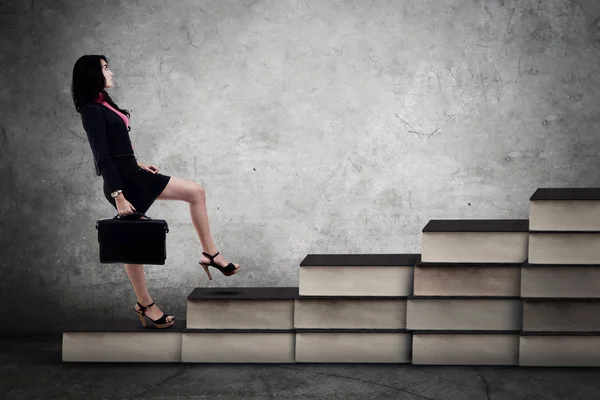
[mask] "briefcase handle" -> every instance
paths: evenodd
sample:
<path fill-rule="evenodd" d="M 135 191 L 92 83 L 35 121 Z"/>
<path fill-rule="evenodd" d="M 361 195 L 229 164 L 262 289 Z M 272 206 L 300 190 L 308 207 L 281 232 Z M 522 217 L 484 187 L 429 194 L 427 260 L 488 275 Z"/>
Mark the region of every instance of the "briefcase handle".
<path fill-rule="evenodd" d="M 141 217 L 144 217 L 148 220 L 151 220 L 151 218 L 142 213 L 138 212 L 139 211 L 134 211 L 133 215 L 128 215 L 123 217 L 118 214 L 112 219 L 128 220 L 133 218 L 131 217 L 134 216 L 138 215 L 141 216 L 137 219 L 141 219 Z M 166 232 L 169 232 L 169 228 L 167 223 L 168 222 L 164 221 L 165 229 Z M 99 220 L 96 223 L 96 229 L 100 228 L 99 227 L 98 224 Z"/>
<path fill-rule="evenodd" d="M 112 219 L 119 219 L 123 220 L 134 219 L 131 217 L 138 215 L 139 215 L 140 218 L 136 218 L 141 220 L 141 217 L 144 217 L 148 220 L 151 220 L 151 218 L 142 213 L 141 213 L 137 211 L 133 211 L 135 212 L 132 215 L 128 215 L 124 217 L 122 217 L 118 214 Z M 169 231 L 168 225 L 166 221 L 164 221 L 165 229 L 166 232 L 170 232 Z"/>
<path fill-rule="evenodd" d="M 139 211 L 134 211 L 133 214 L 125 216 L 121 216 L 118 214 L 112 219 L 141 219 L 141 217 L 145 217 L 146 219 L 150 220 L 151 218 L 142 213 L 138 212 Z M 137 216 L 139 217 L 137 218 L 133 218 Z"/>

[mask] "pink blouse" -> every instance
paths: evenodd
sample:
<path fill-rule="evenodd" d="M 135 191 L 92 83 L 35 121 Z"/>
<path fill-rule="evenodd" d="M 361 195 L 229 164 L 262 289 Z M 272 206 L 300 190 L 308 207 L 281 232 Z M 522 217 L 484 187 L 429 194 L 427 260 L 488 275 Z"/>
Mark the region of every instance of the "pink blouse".
<path fill-rule="evenodd" d="M 122 118 L 125 123 L 126 127 L 130 128 L 129 127 L 129 120 L 127 116 L 117 110 L 105 101 L 104 102 L 104 97 L 102 92 L 99 96 L 95 101 L 98 103 L 102 104 L 116 113 Z M 133 150 L 133 145 L 132 148 Z"/>

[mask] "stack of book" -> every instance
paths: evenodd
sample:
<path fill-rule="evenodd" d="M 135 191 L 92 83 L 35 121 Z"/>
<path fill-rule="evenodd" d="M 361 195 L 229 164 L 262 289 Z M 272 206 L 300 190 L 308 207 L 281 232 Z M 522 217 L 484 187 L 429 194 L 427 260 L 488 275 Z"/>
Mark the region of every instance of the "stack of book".
<path fill-rule="evenodd" d="M 182 334 L 181 362 L 200 363 L 294 363 L 295 334 L 293 325 L 294 303 L 298 293 L 298 287 L 242 287 L 229 289 L 215 288 L 195 288 L 187 298 L 187 325 Z"/>
<path fill-rule="evenodd" d="M 414 265 L 418 262 L 419 254 L 352 254 L 348 255 L 309 255 L 300 263 L 299 282 L 299 295 L 296 301 L 294 324 L 296 331 L 296 363 L 411 363 L 411 334 L 406 331 L 406 301 L 412 287 Z"/>
<path fill-rule="evenodd" d="M 530 199 L 529 259 L 523 266 L 521 294 L 524 302 L 523 333 L 520 339 L 520 366 L 600 366 L 600 189 L 590 188 L 570 189 L 538 189 Z"/>
<path fill-rule="evenodd" d="M 522 328 L 522 302 L 520 298 L 520 277 L 521 267 L 527 256 L 528 220 L 432 220 L 422 229 L 422 247 L 421 262 L 416 265 L 414 272 L 414 293 L 408 298 L 407 311 L 407 329 L 413 331 L 413 364 L 446 365 L 518 365 L 519 334 Z"/>

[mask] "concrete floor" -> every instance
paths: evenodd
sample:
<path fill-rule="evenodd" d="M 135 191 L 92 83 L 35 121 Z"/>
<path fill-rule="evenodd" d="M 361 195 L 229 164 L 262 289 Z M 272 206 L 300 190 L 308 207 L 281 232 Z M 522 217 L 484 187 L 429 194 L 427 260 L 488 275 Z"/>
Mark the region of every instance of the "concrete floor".
<path fill-rule="evenodd" d="M 428 367 L 409 365 L 343 364 L 287 364 L 283 365 L 249 364 L 75 364 L 61 363 L 61 334 L 39 336 L 2 337 L 0 343 L 0 392 L 3 399 L 223 399 L 415 399 L 444 400 L 448 399 L 487 400 L 588 400 L 600 398 L 600 369 L 582 368 L 471 367 Z"/>

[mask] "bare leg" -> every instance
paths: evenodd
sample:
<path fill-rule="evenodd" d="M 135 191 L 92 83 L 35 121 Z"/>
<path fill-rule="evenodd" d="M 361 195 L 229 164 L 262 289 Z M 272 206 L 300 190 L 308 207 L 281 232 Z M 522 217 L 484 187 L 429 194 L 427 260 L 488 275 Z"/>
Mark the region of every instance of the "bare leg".
<path fill-rule="evenodd" d="M 203 186 L 194 182 L 185 180 L 175 177 L 171 177 L 168 184 L 158 198 L 162 200 L 182 200 L 189 203 L 192 222 L 197 232 L 203 250 L 212 256 L 218 251 L 211 236 L 206 203 L 206 194 Z M 221 266 L 227 266 L 228 262 L 221 253 L 215 259 L 215 263 Z M 204 263 L 209 263 L 210 259 L 202 255 L 200 260 Z M 239 264 L 234 265 L 239 269 Z"/>
<path fill-rule="evenodd" d="M 193 224 L 196 230 L 202 246 L 203 250 L 209 254 L 214 255 L 217 251 L 211 235 L 206 204 L 206 196 L 204 188 L 200 185 L 194 182 L 188 181 L 175 177 L 171 177 L 168 184 L 158 198 L 161 200 L 182 200 L 190 203 L 190 213 Z M 147 289 L 143 264 L 125 264 L 126 272 L 137 296 L 137 301 L 144 306 L 151 304 L 153 300 Z M 147 316 L 155 320 L 161 317 L 163 313 L 156 304 L 145 311 Z M 228 262 L 220 253 L 214 260 L 218 265 L 227 266 Z M 204 263 L 209 263 L 209 259 L 202 255 L 200 261 Z M 173 316 L 168 316 L 167 321 L 173 320 Z M 136 310 L 140 309 L 136 303 Z M 238 269 L 240 264 L 235 264 Z"/>
<path fill-rule="evenodd" d="M 149 306 L 153 301 L 147 289 L 143 264 L 125 264 L 126 272 L 137 296 L 137 301 L 144 306 Z M 156 304 L 148 309 L 144 313 L 154 320 L 155 320 L 161 317 L 163 314 Z M 170 321 L 174 319 L 172 316 L 168 316 L 166 321 Z M 135 309 L 139 311 L 140 307 L 136 304 Z"/>
<path fill-rule="evenodd" d="M 217 251 L 211 235 L 206 204 L 206 196 L 204 190 L 198 190 L 198 194 L 189 200 L 191 218 L 200 240 L 203 250 L 212 255 Z"/>

